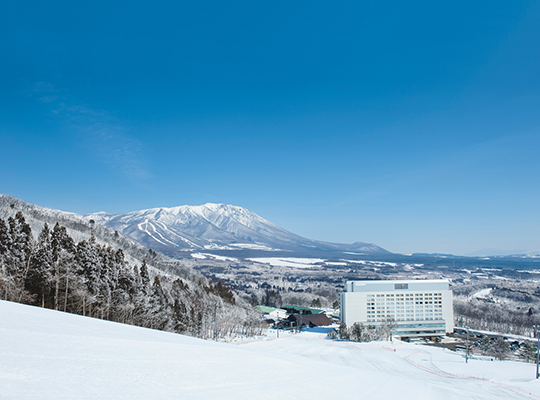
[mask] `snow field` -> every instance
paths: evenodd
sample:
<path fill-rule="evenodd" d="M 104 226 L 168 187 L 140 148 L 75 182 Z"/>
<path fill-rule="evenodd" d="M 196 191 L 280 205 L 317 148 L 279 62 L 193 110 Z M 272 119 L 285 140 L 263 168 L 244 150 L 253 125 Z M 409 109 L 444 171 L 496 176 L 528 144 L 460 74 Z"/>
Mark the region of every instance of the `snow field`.
<path fill-rule="evenodd" d="M 283 267 L 304 268 L 313 268 L 316 266 L 315 264 L 324 262 L 324 259 L 304 258 L 294 258 L 262 257 L 257 258 L 248 258 L 248 260 L 260 263 L 269 264 L 273 266 Z"/>
<path fill-rule="evenodd" d="M 237 344 L 217 343 L 179 335 L 88 318 L 19 304 L 0 301 L 0 398 L 12 399 L 272 399 L 292 396 L 296 399 L 332 399 L 346 397 L 353 399 L 511 399 L 540 398 L 540 387 L 534 378 L 535 368 L 534 364 L 472 360 L 466 365 L 460 355 L 436 348 L 395 342 L 361 344 L 326 340 L 325 335 L 310 332 L 275 338 L 275 331 L 269 331 L 267 339 Z M 468 378 L 457 378 L 449 374 L 463 374 L 484 377 L 485 381 Z M 526 389 L 532 396 L 522 394 Z"/>
<path fill-rule="evenodd" d="M 201 259 L 208 259 L 206 258 L 213 259 L 223 261 L 229 261 L 238 262 L 237 258 L 222 256 L 212 254 L 208 253 L 193 253 L 190 255 L 194 258 Z"/>

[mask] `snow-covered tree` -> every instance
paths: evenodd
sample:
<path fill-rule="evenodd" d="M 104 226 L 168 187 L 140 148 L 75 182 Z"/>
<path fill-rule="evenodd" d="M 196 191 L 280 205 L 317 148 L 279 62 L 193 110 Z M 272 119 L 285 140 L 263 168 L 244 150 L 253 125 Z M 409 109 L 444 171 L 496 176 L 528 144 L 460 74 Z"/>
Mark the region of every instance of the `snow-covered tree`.
<path fill-rule="evenodd" d="M 520 358 L 524 359 L 527 363 L 528 362 L 536 360 L 537 354 L 537 348 L 535 344 L 534 345 L 531 341 L 525 340 L 521 345 L 518 353 Z"/>
<path fill-rule="evenodd" d="M 93 232 L 97 227 L 93 227 L 90 239 L 75 243 L 65 227 L 57 223 L 51 231 L 46 223 L 36 241 L 21 212 L 6 221 L 0 219 L 0 294 L 2 298 L 80 314 L 166 330 L 174 331 L 207 338 L 216 334 L 221 337 L 237 334 L 252 334 L 259 324 L 250 308 L 237 306 L 238 295 L 221 282 L 213 282 L 188 270 L 175 268 L 171 272 L 178 270 L 186 280 L 172 276 L 158 274 L 144 259 L 140 267 L 128 265 L 122 249 L 115 249 L 109 245 L 98 244 Z"/>

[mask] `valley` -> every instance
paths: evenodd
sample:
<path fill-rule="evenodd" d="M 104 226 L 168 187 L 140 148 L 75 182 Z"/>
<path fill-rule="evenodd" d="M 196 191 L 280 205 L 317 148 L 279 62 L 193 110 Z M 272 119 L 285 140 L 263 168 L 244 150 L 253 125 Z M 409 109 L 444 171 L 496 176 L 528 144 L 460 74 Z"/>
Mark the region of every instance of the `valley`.
<path fill-rule="evenodd" d="M 299 237 L 240 207 L 216 205 L 147 210 L 114 217 L 103 213 L 79 215 L 43 208 L 3 194 L 0 198 L 0 217 L 6 217 L 22 210 L 34 232 L 39 232 L 46 221 L 51 225 L 59 221 L 76 240 L 87 240 L 94 234 L 99 243 L 120 247 L 124 250 L 126 261 L 137 264 L 146 259 L 152 272 L 197 281 L 203 276 L 213 282 L 220 282 L 235 291 L 238 301 L 244 304 L 278 306 L 285 304 L 304 306 L 318 305 L 328 308 L 337 308 L 338 294 L 347 280 L 392 279 L 450 279 L 455 296 L 455 322 L 457 326 L 467 325 L 479 329 L 531 335 L 533 324 L 540 323 L 539 258 L 534 254 L 509 256 L 467 257 L 444 254 L 401 254 L 391 253 L 377 246 L 357 243 L 352 245 L 329 244 Z M 476 292 L 490 289 L 490 296 L 483 297 L 473 296 Z M 197 227 L 202 238 L 197 245 L 193 227 Z M 150 226 L 161 226 L 161 231 L 149 231 Z M 178 232 L 166 238 L 162 232 Z M 153 241 L 156 236 L 167 246 Z M 188 234 L 180 230 L 187 226 Z"/>

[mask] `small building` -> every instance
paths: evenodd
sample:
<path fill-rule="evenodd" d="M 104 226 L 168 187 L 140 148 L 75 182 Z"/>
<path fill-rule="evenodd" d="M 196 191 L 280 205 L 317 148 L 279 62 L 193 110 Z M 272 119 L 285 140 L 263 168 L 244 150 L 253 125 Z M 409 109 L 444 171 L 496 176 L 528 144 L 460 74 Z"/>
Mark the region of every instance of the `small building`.
<path fill-rule="evenodd" d="M 310 328 L 324 326 L 328 326 L 332 324 L 332 320 L 323 313 L 319 314 L 291 314 L 288 318 L 284 320 L 280 323 L 280 327 L 285 329 L 290 328 L 299 328 L 306 327 Z"/>
<path fill-rule="evenodd" d="M 268 319 L 264 319 L 264 323 L 266 327 L 270 327 L 274 326 L 276 322 L 275 320 L 271 318 L 266 318 Z"/>
<path fill-rule="evenodd" d="M 268 315 L 274 319 L 281 319 L 286 318 L 287 314 L 286 310 L 260 305 L 253 307 L 257 310 L 263 313 L 264 314 Z"/>
<path fill-rule="evenodd" d="M 304 315 L 311 314 L 320 314 L 324 312 L 323 310 L 306 307 L 297 306 L 291 305 L 283 305 L 281 308 L 287 311 L 288 313 L 293 314 L 300 314 Z"/>
<path fill-rule="evenodd" d="M 392 330 L 395 336 L 402 337 L 414 337 L 439 336 L 453 331 L 453 317 L 452 294 L 448 280 L 376 280 L 372 281 L 347 281 L 344 290 L 340 295 L 340 314 L 341 322 L 349 326 L 356 322 L 360 322 L 366 325 L 380 326 L 390 319 L 395 324 Z"/>

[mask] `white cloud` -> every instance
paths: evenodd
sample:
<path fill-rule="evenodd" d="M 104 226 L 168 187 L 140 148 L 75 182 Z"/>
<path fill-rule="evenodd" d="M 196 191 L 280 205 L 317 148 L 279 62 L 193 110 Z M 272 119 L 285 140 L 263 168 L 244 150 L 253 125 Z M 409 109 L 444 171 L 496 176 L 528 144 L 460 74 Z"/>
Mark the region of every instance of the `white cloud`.
<path fill-rule="evenodd" d="M 60 90 L 50 83 L 46 82 L 37 82 L 29 92 L 31 96 L 36 97 L 42 102 L 50 105 L 50 112 L 74 130 L 80 138 L 84 148 L 91 152 L 97 161 L 108 166 L 117 173 L 126 177 L 131 180 L 139 182 L 151 177 L 145 161 L 143 146 L 141 142 L 127 133 L 124 124 L 106 110 L 98 109 L 69 100 L 69 96 L 59 94 Z"/>
<path fill-rule="evenodd" d="M 97 124 L 90 126 L 81 128 L 80 132 L 82 133 L 85 146 L 91 150 L 99 161 L 109 166 L 114 170 L 119 172 L 129 178 L 138 181 L 148 179 L 152 175 L 148 172 L 143 156 L 142 143 L 136 139 L 128 136 L 124 133 L 122 128 L 116 125 L 110 124 L 101 125 Z"/>

